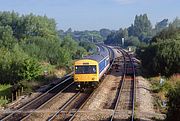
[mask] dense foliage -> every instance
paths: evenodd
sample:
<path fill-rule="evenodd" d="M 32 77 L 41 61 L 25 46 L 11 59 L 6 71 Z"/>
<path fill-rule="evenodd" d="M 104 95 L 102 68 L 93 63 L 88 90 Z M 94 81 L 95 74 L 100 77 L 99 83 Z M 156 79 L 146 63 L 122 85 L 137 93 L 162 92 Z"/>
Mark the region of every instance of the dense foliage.
<path fill-rule="evenodd" d="M 164 30 L 158 34 L 158 35 L 153 38 L 151 44 L 148 46 L 140 49 L 140 50 L 138 53 L 140 57 L 142 60 L 143 67 L 145 67 L 148 71 L 149 69 L 149 74 L 153 74 L 158 75 L 156 74 L 160 73 L 164 75 L 169 76 L 175 73 L 180 73 L 180 50 L 180 28 L 174 28 L 171 26 L 170 26 L 165 30 Z"/>
<path fill-rule="evenodd" d="M 21 15 L 21 17 L 18 13 L 12 12 L 0 12 L 0 70 L 0 83 L 12 83 L 10 84 L 16 83 L 21 80 L 33 80 L 42 74 L 43 70 L 42 63 L 48 63 L 55 66 L 60 67 L 67 67 L 71 66 L 73 58 L 74 59 L 80 58 L 84 55 L 90 50 L 92 46 L 90 46 L 90 49 L 86 47 L 84 48 L 82 44 L 80 44 L 74 40 L 69 36 L 63 36 L 63 38 L 60 37 L 57 29 L 56 28 L 56 24 L 54 19 L 51 19 L 46 16 L 37 16 L 32 14 L 26 15 Z"/>
<path fill-rule="evenodd" d="M 135 16 L 134 25 L 132 25 L 128 28 L 128 32 L 130 36 L 134 36 L 139 37 L 139 39 L 143 41 L 146 37 L 151 36 L 152 28 L 151 22 L 150 21 L 147 16 L 147 14 L 143 14 L 145 15 L 136 16 L 138 15 Z"/>
<path fill-rule="evenodd" d="M 79 45 L 83 47 L 89 52 L 95 52 L 96 50 L 96 48 L 94 44 L 90 42 L 86 41 L 82 41 L 78 43 L 80 44 Z"/>
<path fill-rule="evenodd" d="M 31 68 L 30 72 L 31 71 L 35 71 L 35 72 L 31 77 L 32 78 L 34 78 L 38 76 L 40 74 L 34 70 L 40 70 L 39 62 L 38 64 L 35 60 L 36 59 L 34 59 L 30 57 L 25 53 L 24 53 L 22 49 L 21 50 L 17 44 L 12 50 L 9 50 L 5 48 L 1 48 L 0 51 L 1 55 L 0 56 L 0 79 L 1 83 L 11 83 L 11 84 L 15 83 L 19 80 L 24 79 L 29 79 L 29 76 L 27 75 L 22 74 L 25 73 L 31 73 L 26 71 L 28 70 L 26 69 Z M 26 61 L 30 61 L 34 64 L 32 65 L 26 65 Z"/>

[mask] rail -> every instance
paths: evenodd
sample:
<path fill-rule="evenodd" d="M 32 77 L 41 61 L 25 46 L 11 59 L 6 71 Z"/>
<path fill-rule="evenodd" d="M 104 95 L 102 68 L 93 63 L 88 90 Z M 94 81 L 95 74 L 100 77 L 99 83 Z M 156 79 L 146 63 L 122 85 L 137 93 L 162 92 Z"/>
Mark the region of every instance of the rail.
<path fill-rule="evenodd" d="M 133 102 L 132 103 L 133 103 L 133 107 L 132 107 L 132 116 L 131 116 L 131 121 L 134 121 L 134 114 L 135 114 L 135 102 L 136 102 L 136 78 L 135 75 L 136 75 L 134 66 L 132 58 L 130 57 L 130 61 L 131 61 L 132 67 L 133 68 Z M 129 55 L 130 56 L 130 55 Z"/>
<path fill-rule="evenodd" d="M 117 98 L 115 106 L 113 112 L 112 116 L 110 117 L 110 121 L 113 121 L 115 114 L 115 113 L 117 109 L 117 107 L 120 101 L 120 99 L 122 88 L 124 83 L 126 71 L 126 63 L 124 53 L 122 52 L 124 59 L 124 68 L 122 80 L 119 85 L 120 88 L 119 89 Z"/>
<path fill-rule="evenodd" d="M 135 109 L 136 95 L 136 77 L 134 76 L 136 76 L 134 64 L 132 59 L 131 55 L 129 55 L 127 51 L 123 50 L 128 56 L 130 60 L 133 73 L 133 86 L 132 99 L 132 108 L 131 121 L 134 121 Z"/>
<path fill-rule="evenodd" d="M 67 86 L 64 88 L 62 88 L 64 89 L 59 92 L 54 96 L 44 103 L 39 107 L 35 110 L 35 111 L 40 109 L 48 103 L 50 102 L 58 96 L 64 91 L 74 84 L 74 82 L 71 83 Z M 22 119 L 20 120 L 23 121 L 24 121 L 30 117 L 32 113 L 29 114 L 25 117 Z"/>
<path fill-rule="evenodd" d="M 1 121 L 5 121 L 11 119 L 12 117 L 14 121 L 15 120 L 14 117 L 14 115 L 18 115 L 18 119 L 19 117 L 20 119 L 19 114 L 15 113 L 18 112 L 19 112 L 29 109 L 32 104 L 33 109 L 34 104 L 36 104 L 38 100 L 42 100 L 42 99 L 46 98 L 46 95 L 47 97 L 49 93 L 57 88 L 61 85 L 67 82 L 71 79 L 72 79 L 71 75 L 67 75 L 63 78 L 65 78 L 63 81 L 58 84 L 47 91 L 41 95 L 31 101 L 23 106 L 17 110 L 2 118 Z M 39 107 L 41 104 L 39 106 L 35 106 L 35 107 Z"/>
<path fill-rule="evenodd" d="M 47 120 L 49 121 L 53 121 L 51 120 L 55 119 L 55 117 L 69 105 L 80 93 L 79 91 L 78 93 L 77 93 L 66 102 L 54 115 Z"/>
<path fill-rule="evenodd" d="M 97 87 L 90 95 L 88 98 L 88 99 L 86 99 L 86 101 L 80 106 L 80 108 L 78 108 L 78 110 L 75 111 L 75 113 L 71 116 L 71 118 L 69 119 L 69 121 L 73 121 L 73 120 L 81 108 L 82 109 L 84 107 L 87 102 L 98 89 Z M 111 58 L 112 58 L 113 61 L 112 62 L 109 68 L 107 71 L 109 71 L 111 68 L 114 62 L 115 59 L 115 57 L 114 57 L 114 52 L 113 51 L 111 51 L 112 52 L 112 55 L 111 56 L 112 56 Z M 111 48 L 108 49 L 113 50 Z M 113 56 L 112 55 L 113 55 Z"/>
<path fill-rule="evenodd" d="M 124 71 L 123 75 L 122 80 L 119 86 L 120 86 L 118 93 L 118 94 L 115 106 L 113 112 L 113 113 L 110 118 L 110 121 L 113 121 L 115 114 L 116 111 L 119 103 L 120 102 L 120 98 L 122 90 L 122 88 L 124 84 L 125 77 L 127 72 L 126 63 L 126 59 L 125 55 L 128 56 L 129 60 L 130 58 L 131 65 L 133 72 L 133 83 L 132 87 L 133 86 L 132 93 L 131 97 L 132 95 L 132 108 L 131 121 L 134 121 L 134 115 L 135 111 L 134 113 L 135 108 L 136 94 L 136 85 L 135 74 L 135 70 L 132 58 L 131 57 L 127 52 L 122 49 L 119 49 L 123 55 L 124 59 Z"/>

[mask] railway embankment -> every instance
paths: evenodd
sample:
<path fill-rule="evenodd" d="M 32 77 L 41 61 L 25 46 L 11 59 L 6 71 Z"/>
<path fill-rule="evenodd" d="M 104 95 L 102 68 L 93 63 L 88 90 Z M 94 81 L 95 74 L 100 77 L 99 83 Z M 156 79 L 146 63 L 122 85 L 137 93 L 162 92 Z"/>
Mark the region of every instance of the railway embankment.
<path fill-rule="evenodd" d="M 136 109 L 136 118 L 141 121 L 154 121 L 155 119 L 162 120 L 165 118 L 165 115 L 160 113 L 155 110 L 155 100 L 152 90 L 152 86 L 150 82 L 141 76 L 139 76 L 135 79 L 137 79 L 137 96 L 136 100 L 137 98 Z"/>

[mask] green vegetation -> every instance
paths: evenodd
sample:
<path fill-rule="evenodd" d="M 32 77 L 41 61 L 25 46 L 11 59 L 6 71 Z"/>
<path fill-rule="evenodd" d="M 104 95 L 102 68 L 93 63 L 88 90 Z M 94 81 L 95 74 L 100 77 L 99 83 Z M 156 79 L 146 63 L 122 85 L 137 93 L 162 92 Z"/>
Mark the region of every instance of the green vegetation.
<path fill-rule="evenodd" d="M 155 98 L 155 106 L 157 110 L 163 113 L 167 113 L 167 120 L 170 121 L 174 120 L 172 121 L 180 120 L 180 118 L 178 114 L 180 113 L 179 107 L 180 103 L 178 100 L 180 97 L 179 93 L 180 85 L 179 87 L 180 80 L 179 76 L 180 70 L 180 38 L 180 19 L 176 18 L 173 22 L 168 25 L 167 21 L 169 20 L 165 19 L 161 22 L 157 23 L 154 29 L 152 29 L 152 36 L 154 36 L 149 43 L 150 44 L 140 45 L 136 51 L 136 52 L 138 56 L 142 61 L 142 66 L 144 69 L 143 74 L 144 72 L 145 76 L 151 77 L 150 81 L 152 84 L 152 91 L 154 92 Z M 161 83 L 160 82 L 160 77 L 152 78 L 152 76 L 156 76 L 160 74 L 164 76 L 163 77 L 165 81 Z M 167 106 L 163 105 L 167 102 Z"/>
<path fill-rule="evenodd" d="M 3 84 L 5 85 L 0 85 L 0 106 L 3 106 L 9 102 L 8 97 L 12 96 L 11 95 L 11 85 L 9 84 Z"/>
<path fill-rule="evenodd" d="M 161 73 L 162 75 L 169 76 L 175 73 L 180 73 L 180 64 L 180 28 L 173 28 L 169 27 L 168 29 L 163 31 L 153 38 L 151 43 L 149 46 L 140 48 L 137 52 L 139 56 L 142 60 L 142 64 L 145 69 L 149 70 L 148 73 L 149 74 L 154 75 L 158 75 L 158 73 Z"/>
<path fill-rule="evenodd" d="M 171 97 L 170 98 L 171 93 L 171 89 L 172 91 L 178 84 L 179 82 L 180 84 L 180 80 L 179 75 L 174 75 L 170 77 L 169 78 L 163 77 L 164 80 L 165 81 L 160 83 L 160 77 L 153 77 L 149 78 L 150 81 L 152 85 L 152 90 L 154 94 L 155 98 L 155 104 L 154 104 L 157 111 L 159 111 L 163 113 L 168 113 L 169 107 L 170 109 L 169 104 L 170 106 L 169 101 L 167 106 L 165 106 L 163 105 L 163 101 L 168 102 Z"/>
<path fill-rule="evenodd" d="M 99 31 L 72 31 L 71 28 L 66 31 L 56 29 L 56 23 L 54 19 L 49 18 L 46 16 L 39 16 L 31 14 L 27 15 L 20 15 L 14 12 L 0 12 L 0 85 L 0 106 L 3 106 L 10 102 L 11 94 L 13 92 L 20 86 L 24 86 L 24 91 L 28 93 L 34 90 L 44 84 L 51 82 L 51 80 L 57 77 L 61 77 L 72 69 L 71 67 L 74 60 L 82 58 L 85 55 L 96 53 L 96 46 L 91 42 L 100 43 L 122 45 L 122 38 L 124 38 L 124 47 L 133 46 L 137 46 L 137 54 L 142 61 L 142 64 L 148 75 L 159 75 L 159 73 L 165 76 L 165 82 L 159 85 L 159 79 L 151 78 L 152 88 L 157 97 L 158 106 L 162 107 L 162 100 L 168 100 L 168 110 L 164 109 L 159 109 L 163 112 L 168 111 L 167 120 L 172 120 L 179 119 L 179 105 L 180 83 L 179 77 L 171 76 L 176 73 L 180 73 L 180 21 L 177 17 L 173 22 L 168 25 L 168 19 L 165 19 L 157 23 L 153 29 L 151 23 L 146 14 L 137 16 L 136 14 L 134 22 L 130 27 L 122 29 L 121 27 L 118 31 L 112 31 L 108 29 L 102 29 Z"/>
<path fill-rule="evenodd" d="M 56 23 L 54 19 L 49 18 L 46 16 L 37 16 L 32 14 L 26 15 L 20 15 L 14 12 L 0 12 L 0 73 L 0 84 L 10 85 L 17 85 L 15 84 L 21 85 L 25 87 L 25 91 L 31 91 L 37 87 L 41 86 L 43 84 L 48 83 L 50 79 L 52 79 L 56 76 L 54 75 L 61 76 L 71 69 L 72 63 L 74 59 L 78 59 L 83 57 L 83 55 L 86 55 L 95 51 L 95 45 L 91 43 L 88 45 L 80 43 L 76 41 L 68 34 L 65 36 L 59 36 L 59 32 L 56 28 Z M 98 36 L 96 32 L 88 33 L 88 34 L 98 40 Z M 0 98 L 0 102 L 7 103 L 7 101 L 4 101 L 4 98 Z M 1 86 L 0 89 L 4 89 Z M 3 95 L 0 93 L 0 97 Z"/>
<path fill-rule="evenodd" d="M 84 30 L 86 31 L 72 31 L 72 30 L 70 27 L 68 30 L 64 32 L 63 30 L 60 30 L 59 33 L 60 36 L 64 37 L 68 35 L 72 37 L 74 39 L 78 41 L 84 41 L 88 42 L 86 41 L 92 42 L 96 42 L 94 43 L 99 42 L 103 42 L 106 38 L 111 32 L 109 29 L 102 29 L 99 31 L 94 30 L 92 31 Z"/>
<path fill-rule="evenodd" d="M 90 42 L 86 41 L 82 41 L 78 44 L 83 47 L 87 50 L 87 51 L 92 53 L 95 52 L 96 52 L 96 48 L 94 44 Z"/>
<path fill-rule="evenodd" d="M 167 119 L 165 120 L 170 121 L 179 121 L 180 119 L 180 114 L 179 116 L 180 112 L 180 99 L 179 101 L 180 97 L 180 80 L 175 87 L 170 89 L 167 96 L 168 98 L 168 108 L 169 106 L 167 113 Z"/>
<path fill-rule="evenodd" d="M 124 44 L 124 46 L 140 46 L 142 42 L 143 43 L 148 43 L 152 37 L 153 35 L 153 31 L 151 23 L 147 16 L 147 14 L 143 14 L 145 15 L 139 15 L 141 16 L 136 15 L 135 17 L 134 24 L 133 23 L 130 27 L 123 29 L 121 28 L 117 31 L 112 32 L 107 38 L 104 42 L 107 44 L 111 44 L 122 45 L 122 38 L 124 38 L 125 39 Z"/>

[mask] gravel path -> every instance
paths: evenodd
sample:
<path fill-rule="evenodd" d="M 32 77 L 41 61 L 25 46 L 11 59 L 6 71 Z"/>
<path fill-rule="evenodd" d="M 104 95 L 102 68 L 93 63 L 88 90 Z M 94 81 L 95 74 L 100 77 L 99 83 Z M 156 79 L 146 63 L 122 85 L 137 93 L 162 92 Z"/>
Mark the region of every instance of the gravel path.
<path fill-rule="evenodd" d="M 153 121 L 152 119 L 156 118 L 157 119 L 163 119 L 164 117 L 165 116 L 161 114 L 157 114 L 154 109 L 153 102 L 154 100 L 152 94 L 151 95 L 150 83 L 142 77 L 140 76 L 139 76 L 135 79 L 137 79 L 137 93 L 136 97 L 137 96 L 136 100 L 137 104 L 137 110 L 136 112 L 137 118 L 143 121 Z"/>

